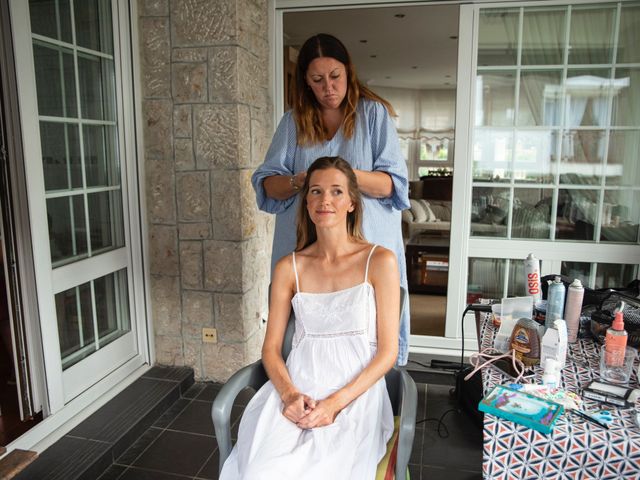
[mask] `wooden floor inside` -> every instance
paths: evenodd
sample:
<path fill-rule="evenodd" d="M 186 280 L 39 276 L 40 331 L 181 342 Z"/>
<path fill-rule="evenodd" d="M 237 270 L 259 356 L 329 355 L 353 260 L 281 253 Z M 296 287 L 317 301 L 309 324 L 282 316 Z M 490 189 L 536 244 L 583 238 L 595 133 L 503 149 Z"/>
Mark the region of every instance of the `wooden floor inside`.
<path fill-rule="evenodd" d="M 411 334 L 415 335 L 436 336 L 444 336 L 445 332 L 446 306 L 447 297 L 443 295 L 410 294 L 411 330 Z"/>

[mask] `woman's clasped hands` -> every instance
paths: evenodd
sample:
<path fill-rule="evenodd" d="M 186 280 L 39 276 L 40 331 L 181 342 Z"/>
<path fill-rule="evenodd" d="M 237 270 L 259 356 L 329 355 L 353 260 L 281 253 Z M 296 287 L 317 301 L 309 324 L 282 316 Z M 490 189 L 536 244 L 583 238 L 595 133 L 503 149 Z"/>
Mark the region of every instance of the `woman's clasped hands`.
<path fill-rule="evenodd" d="M 299 392 L 295 392 L 288 395 L 283 399 L 284 407 L 282 412 L 285 417 L 302 429 L 308 429 L 325 426 L 332 424 L 340 410 L 336 400 L 330 397 L 317 401 L 306 395 Z"/>

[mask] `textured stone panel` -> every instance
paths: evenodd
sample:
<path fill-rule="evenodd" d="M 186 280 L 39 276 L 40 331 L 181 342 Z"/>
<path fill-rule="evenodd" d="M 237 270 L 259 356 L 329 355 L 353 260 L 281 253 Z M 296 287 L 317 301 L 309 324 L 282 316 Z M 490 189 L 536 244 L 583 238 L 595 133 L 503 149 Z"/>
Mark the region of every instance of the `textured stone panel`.
<path fill-rule="evenodd" d="M 203 274 L 202 243 L 199 241 L 180 241 L 180 270 L 183 289 L 203 289 Z"/>
<path fill-rule="evenodd" d="M 225 344 L 221 343 L 213 344 L 206 343 L 202 345 L 202 356 L 203 378 L 209 381 L 222 382 L 226 382 L 232 374 L 241 368 L 246 365 L 245 358 L 245 347 L 244 343 L 232 344 Z"/>
<path fill-rule="evenodd" d="M 169 12 L 169 0 L 139 0 L 138 5 L 139 11 L 141 16 L 167 16 Z"/>
<path fill-rule="evenodd" d="M 238 0 L 237 4 L 238 14 L 237 29 L 238 43 L 254 54 L 266 59 L 268 55 L 268 35 L 267 2 L 259 0 Z"/>
<path fill-rule="evenodd" d="M 150 100 L 143 101 L 143 127 L 145 151 L 146 158 L 163 159 L 169 159 L 173 157 L 172 138 L 172 119 L 173 109 L 170 100 Z"/>
<path fill-rule="evenodd" d="M 158 334 L 156 329 L 155 342 L 155 348 L 156 364 L 170 366 L 181 366 L 185 365 L 183 349 L 183 340 L 181 336 L 171 336 Z"/>
<path fill-rule="evenodd" d="M 175 138 L 175 168 L 177 171 L 188 170 L 193 170 L 195 167 L 195 158 L 193 148 L 193 141 L 189 138 Z"/>
<path fill-rule="evenodd" d="M 211 45 L 234 43 L 236 36 L 236 0 L 184 0 L 171 2 L 172 34 L 172 42 L 175 47 Z"/>
<path fill-rule="evenodd" d="M 150 271 L 152 274 L 167 275 L 171 275 L 175 276 L 179 274 L 178 259 L 177 248 L 178 250 L 177 229 L 175 226 L 158 225 L 151 225 L 149 229 L 149 237 Z"/>
<path fill-rule="evenodd" d="M 208 292 L 183 291 L 183 334 L 185 338 L 196 338 L 201 344 L 202 338 L 202 327 L 215 327 L 214 319 L 213 294 Z"/>
<path fill-rule="evenodd" d="M 175 224 L 176 220 L 175 193 L 175 181 L 173 169 L 173 164 L 168 161 L 160 160 L 148 159 L 145 163 L 147 208 L 148 210 L 148 219 L 150 223 L 154 223 Z"/>
<path fill-rule="evenodd" d="M 142 94 L 144 98 L 169 98 L 171 95 L 171 70 L 170 65 L 166 64 L 167 65 L 149 66 L 142 66 Z"/>
<path fill-rule="evenodd" d="M 250 115 L 248 107 L 240 105 L 208 105 L 206 106 L 194 106 L 194 116 L 196 164 L 198 169 L 221 168 L 236 168 L 250 165 Z"/>
<path fill-rule="evenodd" d="M 205 63 L 175 63 L 172 67 L 172 86 L 173 98 L 176 103 L 201 103 L 207 101 L 207 69 Z"/>
<path fill-rule="evenodd" d="M 241 243 L 235 242 L 217 241 L 213 240 L 204 242 L 204 271 L 205 279 L 204 281 L 205 289 L 212 291 L 220 292 L 241 293 L 242 289 L 243 263 L 243 248 Z"/>
<path fill-rule="evenodd" d="M 271 141 L 273 133 L 273 129 L 270 109 L 263 107 L 252 107 L 250 111 L 251 139 L 250 166 L 255 167 L 259 166 L 264 160 Z"/>
<path fill-rule="evenodd" d="M 178 217 L 180 221 L 195 222 L 208 220 L 210 216 L 211 198 L 209 183 L 209 172 L 203 171 L 176 173 L 176 181 L 178 212 Z"/>
<path fill-rule="evenodd" d="M 179 240 L 194 240 L 211 239 L 211 223 L 179 223 Z"/>
<path fill-rule="evenodd" d="M 263 261 L 270 258 L 271 250 L 267 251 L 265 247 L 265 242 L 259 238 L 253 238 L 242 243 L 242 256 L 243 260 L 242 267 L 242 291 L 245 292 L 266 281 L 270 276 L 270 261 Z"/>
<path fill-rule="evenodd" d="M 151 302 L 153 319 L 154 331 L 156 335 L 177 336 L 181 336 L 181 301 L 179 277 L 175 277 L 151 275 Z"/>
<path fill-rule="evenodd" d="M 261 358 L 261 352 L 264 341 L 266 330 L 266 326 L 259 329 L 252 334 L 245 344 L 245 360 L 246 364 L 253 363 Z"/>
<path fill-rule="evenodd" d="M 241 233 L 242 239 L 246 239 L 256 235 L 257 230 L 256 219 L 258 210 L 255 200 L 255 193 L 251 181 L 253 170 L 244 169 L 239 171 L 239 186 L 240 200 L 241 222 Z"/>
<path fill-rule="evenodd" d="M 214 304 L 215 318 L 219 341 L 229 343 L 235 343 L 244 341 L 255 333 L 261 326 L 261 319 L 263 315 L 259 296 L 263 293 L 261 288 L 254 288 L 242 294 L 214 294 Z"/>
<path fill-rule="evenodd" d="M 169 19 L 165 17 L 145 17 L 140 20 L 141 46 L 141 50 L 142 56 L 141 61 L 143 85 L 143 97 L 169 97 L 171 93 L 170 59 L 171 57 L 169 41 Z"/>
<path fill-rule="evenodd" d="M 209 50 L 209 98 L 212 103 L 229 103 L 239 101 L 238 82 L 238 47 L 232 46 L 224 46 L 222 47 L 214 47 Z"/>
<path fill-rule="evenodd" d="M 242 231 L 242 196 L 240 190 L 240 176 L 238 170 L 214 170 L 211 177 L 212 207 L 213 238 L 217 240 L 232 240 L 239 241 L 243 240 Z"/>
<path fill-rule="evenodd" d="M 174 136 L 177 138 L 192 138 L 192 107 L 189 105 L 175 105 L 173 113 L 173 118 Z"/>
<path fill-rule="evenodd" d="M 182 62 L 199 63 L 203 63 L 207 62 L 208 58 L 208 53 L 207 48 L 174 48 L 172 51 L 172 62 Z"/>
<path fill-rule="evenodd" d="M 183 344 L 184 346 L 184 364 L 193 368 L 194 372 L 194 377 L 197 382 L 203 380 L 202 365 L 202 343 L 199 339 L 184 338 Z"/>
<path fill-rule="evenodd" d="M 265 58 L 261 58 L 253 54 L 242 48 L 238 49 L 238 67 L 237 67 L 239 82 L 239 96 L 241 102 L 254 106 L 261 106 L 267 104 L 267 89 L 268 81 L 267 74 L 268 70 L 265 66 Z"/>

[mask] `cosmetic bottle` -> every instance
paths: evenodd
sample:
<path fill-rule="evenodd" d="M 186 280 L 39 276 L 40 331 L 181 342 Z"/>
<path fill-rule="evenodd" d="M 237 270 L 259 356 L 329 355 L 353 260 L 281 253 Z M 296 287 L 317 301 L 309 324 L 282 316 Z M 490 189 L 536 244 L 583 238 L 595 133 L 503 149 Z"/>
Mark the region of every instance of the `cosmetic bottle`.
<path fill-rule="evenodd" d="M 559 320 L 555 320 L 552 327 L 546 330 L 541 341 L 541 354 L 540 364 L 542 368 L 546 369 L 546 361 L 553 359 L 559 368 L 564 368 L 566 360 L 567 348 L 567 333 L 566 322 L 560 318 Z"/>
<path fill-rule="evenodd" d="M 621 311 L 616 312 L 614 320 L 611 327 L 606 331 L 605 342 L 605 355 L 607 365 L 616 366 L 623 366 L 624 362 L 627 342 L 627 333 L 624 327 L 623 312 Z"/>
<path fill-rule="evenodd" d="M 526 279 L 526 290 L 528 296 L 532 296 L 534 305 L 542 299 L 542 293 L 540 281 L 540 261 L 530 253 L 526 258 L 524 263 Z"/>
<path fill-rule="evenodd" d="M 556 360 L 549 358 L 545 362 L 544 372 L 542 376 L 542 384 L 550 388 L 557 388 L 559 383 L 559 366 Z"/>
<path fill-rule="evenodd" d="M 552 327 L 554 320 L 563 319 L 565 299 L 565 288 L 560 276 L 555 276 L 554 281 L 553 282 L 549 281 L 548 294 L 547 309 L 545 321 L 545 329 Z"/>
<path fill-rule="evenodd" d="M 567 294 L 564 316 L 567 325 L 568 341 L 570 343 L 575 343 L 577 340 L 580 323 L 580 316 L 582 309 L 582 305 L 584 294 L 584 289 L 580 280 L 575 278 L 568 289 Z"/>

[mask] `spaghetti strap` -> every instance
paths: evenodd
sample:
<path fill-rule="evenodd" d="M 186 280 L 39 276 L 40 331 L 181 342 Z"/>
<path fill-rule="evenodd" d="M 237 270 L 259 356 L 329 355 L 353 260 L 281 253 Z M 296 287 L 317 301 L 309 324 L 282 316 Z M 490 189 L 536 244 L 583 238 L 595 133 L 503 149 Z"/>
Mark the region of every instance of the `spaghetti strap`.
<path fill-rule="evenodd" d="M 298 275 L 296 263 L 296 259 L 295 252 L 296 251 L 292 252 L 293 268 L 295 277 L 296 285 L 296 292 L 300 294 Z"/>
<path fill-rule="evenodd" d="M 365 271 L 364 282 L 366 283 L 368 280 L 368 273 L 370 260 L 372 255 L 374 251 L 377 246 L 378 245 L 374 244 L 371 249 L 367 259 Z"/>

